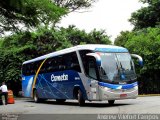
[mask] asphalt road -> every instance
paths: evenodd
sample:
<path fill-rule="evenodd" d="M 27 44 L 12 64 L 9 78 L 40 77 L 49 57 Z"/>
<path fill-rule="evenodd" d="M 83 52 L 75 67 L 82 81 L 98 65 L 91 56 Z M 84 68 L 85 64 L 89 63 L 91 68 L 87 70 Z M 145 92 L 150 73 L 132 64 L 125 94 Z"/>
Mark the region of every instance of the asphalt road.
<path fill-rule="evenodd" d="M 0 106 L 0 114 L 2 115 L 1 117 L 5 116 L 6 115 L 18 114 L 19 115 L 23 114 L 28 115 L 27 118 L 30 116 L 31 117 L 33 117 L 33 115 L 37 115 L 34 119 L 41 114 L 44 116 L 47 115 L 47 116 L 50 114 L 57 114 L 60 116 L 62 116 L 62 115 L 59 114 L 68 114 L 70 115 L 68 117 L 70 117 L 71 115 L 74 119 L 73 114 L 77 116 L 75 117 L 77 118 L 79 114 L 104 114 L 160 114 L 160 96 L 151 96 L 147 97 L 138 97 L 137 99 L 119 100 L 115 101 L 115 104 L 111 106 L 109 105 L 107 101 L 101 102 L 86 102 L 85 106 L 81 107 L 79 106 L 77 101 L 75 100 L 69 100 L 62 104 L 58 104 L 56 101 L 52 100 L 47 101 L 43 103 L 34 103 L 32 100 L 28 99 L 19 99 L 15 100 L 15 104 L 1 105 Z M 67 116 L 64 117 L 64 115 L 63 116 L 66 120 L 68 120 L 67 119 Z M 53 116 L 49 116 L 52 118 L 53 118 Z M 42 118 L 42 116 L 40 117 L 37 118 L 41 118 Z M 59 117 L 57 117 L 57 120 L 58 120 Z M 84 118 L 85 120 L 85 117 L 81 117 Z M 71 118 L 68 118 L 69 119 L 71 119 Z"/>

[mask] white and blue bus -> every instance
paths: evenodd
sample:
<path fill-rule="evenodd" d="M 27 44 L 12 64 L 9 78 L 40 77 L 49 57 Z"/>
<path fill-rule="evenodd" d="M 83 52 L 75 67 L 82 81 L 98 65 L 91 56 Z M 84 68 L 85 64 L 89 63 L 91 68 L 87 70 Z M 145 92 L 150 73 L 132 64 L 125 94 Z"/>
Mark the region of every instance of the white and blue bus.
<path fill-rule="evenodd" d="M 81 105 L 85 104 L 85 100 L 92 101 L 99 101 L 108 100 L 108 104 L 114 104 L 114 100 L 125 99 L 135 99 L 138 95 L 138 84 L 136 78 L 135 67 L 132 58 L 132 56 L 138 59 L 140 64 L 143 62 L 141 57 L 134 54 L 130 54 L 126 48 L 116 46 L 108 45 L 99 45 L 97 44 L 93 45 L 80 45 L 73 47 L 65 49 L 41 56 L 24 62 L 22 68 L 22 90 L 25 97 L 32 97 L 36 103 L 48 99 L 54 99 L 58 102 L 63 102 L 68 99 L 77 99 L 80 106 Z"/>

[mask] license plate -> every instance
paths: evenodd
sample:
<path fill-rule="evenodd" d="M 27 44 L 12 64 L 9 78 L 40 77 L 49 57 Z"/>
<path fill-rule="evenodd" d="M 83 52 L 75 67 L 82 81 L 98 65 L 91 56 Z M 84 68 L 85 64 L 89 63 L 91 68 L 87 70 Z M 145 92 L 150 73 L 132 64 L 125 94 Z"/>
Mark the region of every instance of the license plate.
<path fill-rule="evenodd" d="M 127 94 L 121 94 L 120 97 L 121 98 L 127 97 Z"/>

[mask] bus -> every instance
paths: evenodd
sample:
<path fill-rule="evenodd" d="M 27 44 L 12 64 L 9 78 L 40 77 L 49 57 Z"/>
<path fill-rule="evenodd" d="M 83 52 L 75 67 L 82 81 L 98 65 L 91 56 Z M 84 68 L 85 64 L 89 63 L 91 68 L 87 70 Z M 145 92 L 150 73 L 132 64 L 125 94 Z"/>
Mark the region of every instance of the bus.
<path fill-rule="evenodd" d="M 84 105 L 86 100 L 91 101 L 108 101 L 109 104 L 114 104 L 115 100 L 128 99 L 133 99 L 137 98 L 138 94 L 138 88 L 137 77 L 135 71 L 135 66 L 132 57 L 136 58 L 141 66 L 143 61 L 141 56 L 134 54 L 130 54 L 126 48 L 112 45 L 88 44 L 86 45 L 79 45 L 61 50 L 44 55 L 27 61 L 23 62 L 22 67 L 22 91 L 25 97 L 31 97 L 36 102 L 41 102 L 48 99 L 54 99 L 58 102 L 64 102 L 69 99 L 74 99 L 78 100 L 78 105 Z"/>

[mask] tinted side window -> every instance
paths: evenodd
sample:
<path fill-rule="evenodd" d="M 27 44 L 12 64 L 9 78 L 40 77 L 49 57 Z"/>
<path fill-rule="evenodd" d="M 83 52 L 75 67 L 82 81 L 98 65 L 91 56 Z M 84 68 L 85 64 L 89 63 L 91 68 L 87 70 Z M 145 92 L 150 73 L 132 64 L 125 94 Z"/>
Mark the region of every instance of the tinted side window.
<path fill-rule="evenodd" d="M 70 53 L 63 55 L 64 63 L 66 71 L 67 70 L 74 70 L 78 72 L 82 72 L 81 71 L 79 63 L 76 52 L 71 52 L 73 53 Z"/>
<path fill-rule="evenodd" d="M 28 75 L 26 76 L 31 75 L 37 74 L 36 73 L 36 72 L 38 69 L 40 65 L 40 62 L 42 61 L 38 61 L 36 62 L 29 63 L 27 64 L 23 64 L 22 69 L 22 74 L 24 75 Z"/>
<path fill-rule="evenodd" d="M 47 59 L 42 66 L 39 73 L 43 74 L 41 73 L 55 72 L 67 70 L 74 70 L 78 72 L 82 72 L 81 71 L 79 63 L 76 52 L 72 52 L 72 53 L 65 54 L 63 55 L 57 56 L 50 58 Z M 40 60 L 42 61 L 36 61 L 36 62 L 23 65 L 22 69 L 22 73 L 25 75 L 31 75 L 36 74 L 36 72 L 44 60 Z"/>
<path fill-rule="evenodd" d="M 34 70 L 33 63 L 28 63 L 30 64 L 24 64 L 22 67 L 22 74 L 25 75 L 30 75 L 34 74 Z"/>
<path fill-rule="evenodd" d="M 70 70 L 74 70 L 78 72 L 81 72 L 80 67 L 77 56 L 76 52 L 71 52 L 73 53 L 70 53 L 58 56 L 51 58 L 52 59 L 51 62 L 52 60 L 51 64 L 52 62 L 51 66 L 53 67 L 52 71 L 59 71 Z"/>
<path fill-rule="evenodd" d="M 72 63 L 71 68 L 76 71 L 81 72 L 79 62 L 77 56 L 77 55 L 78 54 L 74 53 L 72 54 L 71 55 L 72 59 Z"/>

